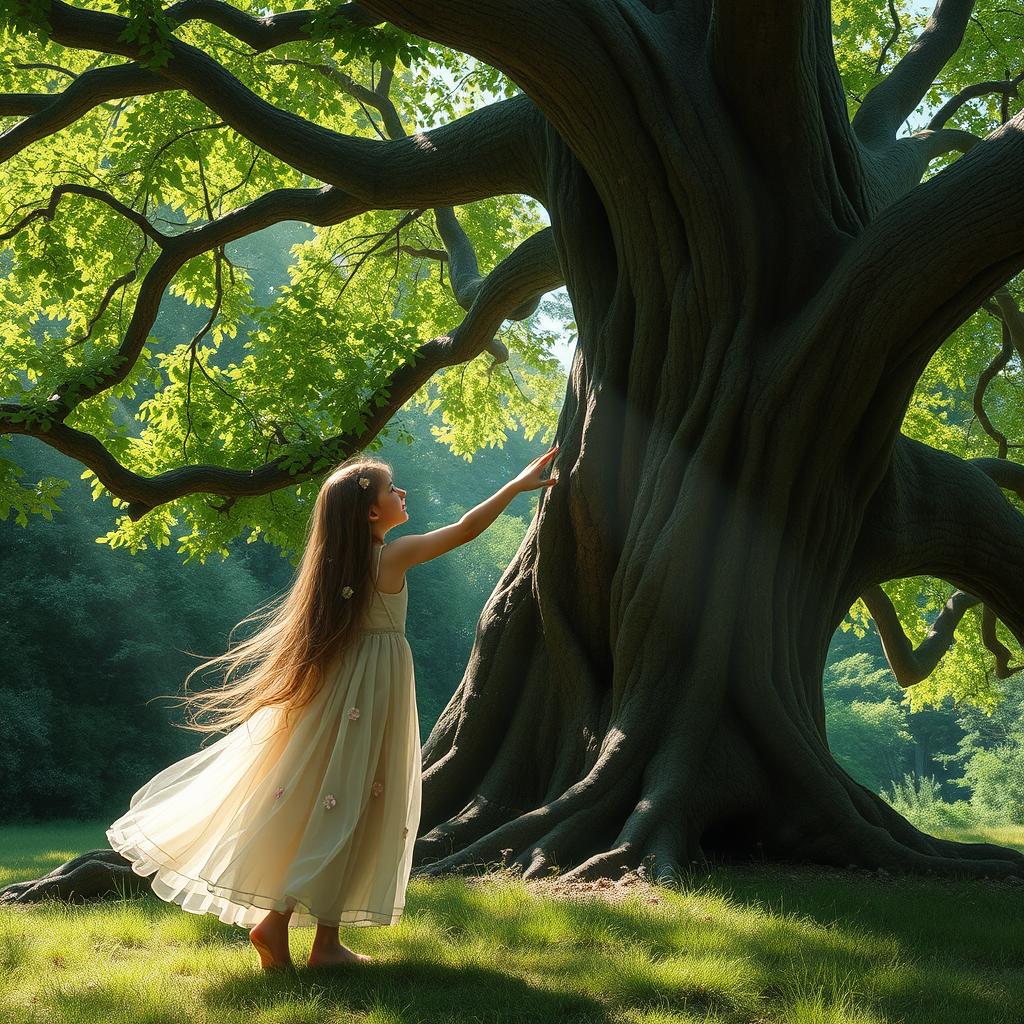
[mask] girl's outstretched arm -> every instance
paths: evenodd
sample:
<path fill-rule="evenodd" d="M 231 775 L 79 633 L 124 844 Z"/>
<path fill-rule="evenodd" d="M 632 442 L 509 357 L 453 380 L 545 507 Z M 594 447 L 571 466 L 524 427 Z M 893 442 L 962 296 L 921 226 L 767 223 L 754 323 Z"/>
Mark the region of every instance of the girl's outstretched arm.
<path fill-rule="evenodd" d="M 558 479 L 557 474 L 541 480 L 540 475 L 557 453 L 559 445 L 555 445 L 545 453 L 537 457 L 515 478 L 507 483 L 491 496 L 464 514 L 459 521 L 425 534 L 402 536 L 389 543 L 387 550 L 392 565 L 403 572 L 411 566 L 428 561 L 472 540 L 487 528 L 507 506 L 516 495 L 526 490 L 552 486 Z"/>

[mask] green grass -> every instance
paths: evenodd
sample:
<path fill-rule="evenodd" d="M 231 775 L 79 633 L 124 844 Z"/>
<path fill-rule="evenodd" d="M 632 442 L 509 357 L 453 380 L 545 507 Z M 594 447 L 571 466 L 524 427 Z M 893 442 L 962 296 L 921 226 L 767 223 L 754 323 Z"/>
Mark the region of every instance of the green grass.
<path fill-rule="evenodd" d="M 1024 894 L 1008 884 L 909 879 L 752 865 L 703 871 L 681 887 L 637 886 L 619 902 L 545 896 L 506 876 L 411 880 L 405 914 L 394 927 L 342 928 L 342 941 L 377 958 L 375 963 L 326 973 L 304 969 L 313 929 L 292 930 L 292 955 L 299 968 L 293 975 L 264 975 L 244 930 L 223 924 L 211 915 L 190 915 L 153 897 L 72 906 L 56 903 L 0 910 L 0 1022 L 98 1024 L 112 1018 L 130 1024 L 312 1024 L 428 1022 L 579 1022 L 583 1024 L 864 1024 L 1017 1024 L 1024 1019 Z M 0 828 L 0 884 L 40 875 L 79 852 L 105 845 L 103 826 L 70 822 Z M 1001 831 L 997 841 L 1024 845 L 1024 830 Z M 982 829 L 977 838 L 997 838 Z"/>

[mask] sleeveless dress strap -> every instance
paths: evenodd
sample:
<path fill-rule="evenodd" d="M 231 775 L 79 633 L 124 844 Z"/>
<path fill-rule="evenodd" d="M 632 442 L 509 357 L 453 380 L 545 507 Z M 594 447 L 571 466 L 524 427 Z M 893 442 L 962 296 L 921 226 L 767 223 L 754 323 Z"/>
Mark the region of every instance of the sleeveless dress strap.
<path fill-rule="evenodd" d="M 380 597 L 388 617 L 397 632 L 398 628 L 388 606 L 388 602 L 384 599 L 384 594 L 377 589 L 377 595 Z M 379 575 L 381 557 L 384 545 L 382 544 L 378 547 L 376 566 L 374 577 L 375 586 L 376 585 Z"/>

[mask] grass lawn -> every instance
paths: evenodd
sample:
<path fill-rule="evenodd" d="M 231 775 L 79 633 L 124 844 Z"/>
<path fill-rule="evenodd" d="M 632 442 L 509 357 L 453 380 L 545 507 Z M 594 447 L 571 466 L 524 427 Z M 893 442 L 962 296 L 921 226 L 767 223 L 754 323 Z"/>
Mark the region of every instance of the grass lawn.
<path fill-rule="evenodd" d="M 150 1024 L 274 1024 L 538 1022 L 633 1024 L 879 1024 L 1019 1024 L 1024 1018 L 1024 888 L 996 882 L 951 882 L 759 865 L 703 870 L 681 887 L 606 884 L 557 893 L 557 881 L 524 883 L 506 875 L 410 881 L 405 915 L 392 927 L 342 927 L 342 941 L 376 958 L 374 964 L 316 971 L 304 968 L 313 929 L 292 929 L 293 974 L 265 975 L 243 929 L 222 924 L 214 916 L 188 914 L 153 897 L 71 906 L 56 903 L 0 910 L 0 1021 Z M 0 884 L 38 876 L 84 850 L 105 846 L 104 824 L 63 823 L 0 827 Z M 1024 830 L 978 831 L 972 837 L 1024 848 Z"/>

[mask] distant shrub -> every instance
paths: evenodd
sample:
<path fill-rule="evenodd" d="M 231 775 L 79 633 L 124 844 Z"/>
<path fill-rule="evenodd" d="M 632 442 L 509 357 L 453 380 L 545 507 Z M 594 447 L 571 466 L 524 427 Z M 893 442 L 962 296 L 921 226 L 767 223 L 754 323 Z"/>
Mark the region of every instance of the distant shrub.
<path fill-rule="evenodd" d="M 899 781 L 894 782 L 888 792 L 883 791 L 882 795 L 892 807 L 918 828 L 927 832 L 951 828 L 968 829 L 978 822 L 978 813 L 969 801 L 962 800 L 949 803 L 941 799 L 938 780 L 926 775 L 916 782 L 913 775 L 908 773 Z"/>
<path fill-rule="evenodd" d="M 987 824 L 1024 825 L 1024 743 L 1017 742 L 1003 745 L 987 750 L 979 749 L 965 762 L 962 783 L 972 789 L 971 803 L 979 819 Z"/>

